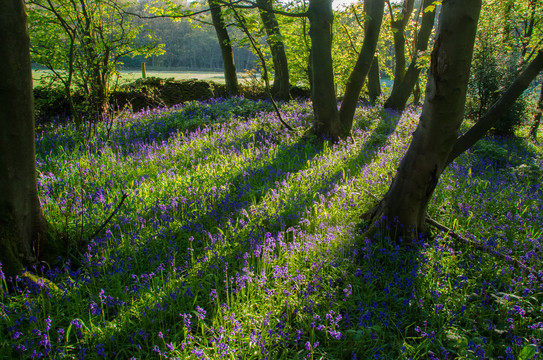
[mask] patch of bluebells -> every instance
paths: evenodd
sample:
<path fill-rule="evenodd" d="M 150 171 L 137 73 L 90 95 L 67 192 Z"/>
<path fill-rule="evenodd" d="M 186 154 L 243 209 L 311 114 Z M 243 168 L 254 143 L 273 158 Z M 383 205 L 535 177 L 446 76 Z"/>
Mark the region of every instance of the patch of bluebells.
<path fill-rule="evenodd" d="M 88 242 L 78 265 L 66 260 L 56 269 L 32 269 L 36 273 L 54 281 L 60 291 L 54 292 L 44 283 L 36 284 L 23 277 L 8 278 L 9 293 L 0 280 L 6 321 L 0 331 L 11 339 L 13 351 L 23 357 L 57 356 L 83 358 L 105 358 L 122 349 L 137 358 L 155 355 L 165 358 L 291 357 L 299 353 L 311 357 L 394 358 L 416 358 L 423 346 L 429 358 L 451 358 L 466 350 L 478 357 L 518 354 L 529 340 L 541 353 L 539 331 L 542 321 L 539 278 L 519 273 L 501 261 L 484 269 L 502 268 L 499 276 L 492 272 L 482 276 L 473 265 L 496 260 L 484 254 L 453 245 L 448 238 L 440 235 L 411 246 L 394 243 L 386 226 L 372 238 L 365 238 L 357 225 L 359 214 L 373 202 L 365 191 L 378 195 L 385 192 L 417 122 L 418 110 L 410 109 L 401 115 L 376 108 L 359 108 L 352 138 L 333 145 L 316 145 L 298 134 L 284 132 L 275 114 L 268 111 L 270 105 L 242 99 L 217 100 L 137 113 L 115 121 L 109 141 L 102 132 L 94 141 L 80 145 L 70 129 L 49 128 L 37 134 L 39 187 L 44 209 L 60 232 L 75 238 L 93 233 L 121 199 L 121 190 L 130 194 L 104 231 Z M 481 238 L 488 246 L 533 266 L 540 264 L 541 233 L 532 224 L 541 223 L 541 187 L 529 181 L 519 184 L 507 179 L 507 170 L 487 175 L 482 158 L 476 162 L 468 155 L 451 165 L 443 177 L 431 207 L 432 214 L 447 213 L 465 223 L 475 216 L 480 221 L 461 227 L 471 239 Z M 282 104 L 283 117 L 296 128 L 306 126 L 312 110 L 309 102 Z M 507 191 L 519 195 L 513 209 L 505 199 L 492 194 Z M 454 348 L 451 338 L 465 338 L 465 348 Z M 474 319 L 485 322 L 485 328 L 475 327 Z M 502 315 L 511 320 L 504 325 L 498 321 Z M 492 340 L 497 351 L 486 345 Z"/>

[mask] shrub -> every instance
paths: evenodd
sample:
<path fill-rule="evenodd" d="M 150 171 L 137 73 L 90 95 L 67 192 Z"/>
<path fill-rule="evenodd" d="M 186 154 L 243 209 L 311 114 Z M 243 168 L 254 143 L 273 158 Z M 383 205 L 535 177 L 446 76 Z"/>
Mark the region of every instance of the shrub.
<path fill-rule="evenodd" d="M 502 48 L 488 31 L 484 29 L 477 34 L 478 41 L 474 52 L 465 110 L 466 117 L 476 121 L 483 116 L 490 107 L 497 101 L 513 80 L 517 72 L 518 57 L 505 52 Z M 516 130 L 527 118 L 526 112 L 528 108 L 526 100 L 520 98 L 506 111 L 492 129 L 493 134 L 501 136 L 513 136 Z"/>
<path fill-rule="evenodd" d="M 34 103 L 36 122 L 42 122 L 54 116 L 65 115 L 69 115 L 70 111 L 69 104 L 64 92 L 61 88 L 53 87 L 40 87 L 42 86 L 34 88 Z"/>

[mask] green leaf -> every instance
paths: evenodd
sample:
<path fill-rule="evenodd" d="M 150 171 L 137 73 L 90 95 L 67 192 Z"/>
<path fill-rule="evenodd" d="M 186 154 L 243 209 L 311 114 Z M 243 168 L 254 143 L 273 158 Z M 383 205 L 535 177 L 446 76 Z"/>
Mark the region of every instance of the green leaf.
<path fill-rule="evenodd" d="M 519 360 L 525 360 L 532 359 L 535 357 L 536 353 L 536 349 L 535 345 L 531 345 L 533 344 L 524 346 L 519 355 Z"/>
<path fill-rule="evenodd" d="M 350 329 L 345 332 L 353 335 L 353 339 L 356 341 L 360 340 L 363 338 L 364 332 L 363 330 L 354 330 Z"/>
<path fill-rule="evenodd" d="M 428 6 L 424 9 L 424 13 L 431 12 L 435 11 L 436 6 L 433 4 Z"/>

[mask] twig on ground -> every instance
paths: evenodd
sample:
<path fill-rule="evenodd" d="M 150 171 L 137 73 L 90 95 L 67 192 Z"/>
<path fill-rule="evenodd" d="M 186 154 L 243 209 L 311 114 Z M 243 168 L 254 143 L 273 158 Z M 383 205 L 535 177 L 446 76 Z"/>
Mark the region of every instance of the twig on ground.
<path fill-rule="evenodd" d="M 483 252 L 487 253 L 504 261 L 523 271 L 533 274 L 543 281 L 543 276 L 540 272 L 535 269 L 508 255 L 502 254 L 479 242 L 468 239 L 455 232 L 451 229 L 431 218 L 427 214 L 425 221 L 428 224 L 442 231 L 447 233 L 454 239 L 472 247 Z M 364 189 L 364 192 L 374 199 L 374 200 L 379 201 L 377 197 L 369 191 Z"/>
<path fill-rule="evenodd" d="M 108 224 L 118 211 L 128 196 L 128 194 L 123 192 L 122 197 L 119 203 L 112 213 L 110 215 L 104 222 L 88 239 L 92 239 L 93 238 L 101 232 L 107 224 Z"/>
<path fill-rule="evenodd" d="M 426 223 L 436 228 L 449 234 L 452 238 L 472 247 L 489 254 L 502 260 L 509 264 L 510 264 L 521 270 L 531 273 L 537 276 L 543 281 L 543 278 L 538 271 L 531 267 L 526 265 L 518 260 L 510 256 L 499 253 L 495 251 L 488 246 L 486 246 L 479 242 L 468 239 L 455 232 L 451 229 L 427 216 L 426 219 Z"/>

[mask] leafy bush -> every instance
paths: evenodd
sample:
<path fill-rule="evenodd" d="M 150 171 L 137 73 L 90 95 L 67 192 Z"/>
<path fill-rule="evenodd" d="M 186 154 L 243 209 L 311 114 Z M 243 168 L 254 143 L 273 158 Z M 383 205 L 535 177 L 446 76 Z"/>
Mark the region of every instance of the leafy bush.
<path fill-rule="evenodd" d="M 46 119 L 52 116 L 67 115 L 70 113 L 69 104 L 63 90 L 59 88 L 37 87 L 34 90 L 34 104 L 36 119 L 37 122 L 41 122 Z"/>
<path fill-rule="evenodd" d="M 528 103 L 526 99 L 521 96 L 516 102 L 512 104 L 494 126 L 491 131 L 496 135 L 503 136 L 510 136 L 514 135 L 516 130 L 526 121 L 528 120 Z"/>
<path fill-rule="evenodd" d="M 478 39 L 473 57 L 471 73 L 471 77 L 468 86 L 468 91 L 465 110 L 466 116 L 475 121 L 482 117 L 491 106 L 497 101 L 513 80 L 516 74 L 515 70 L 518 63 L 518 57 L 505 52 L 499 47 L 492 34 L 487 34 L 488 30 L 483 29 L 477 35 Z M 528 107 L 526 100 L 520 98 L 506 111 L 492 129 L 492 133 L 501 136 L 513 136 L 518 127 L 528 118 L 526 114 Z"/>
<path fill-rule="evenodd" d="M 484 141 L 480 141 L 474 146 L 473 153 L 481 159 L 483 159 L 495 165 L 502 165 L 506 163 L 508 159 L 508 151 L 504 148 L 494 142 Z"/>

